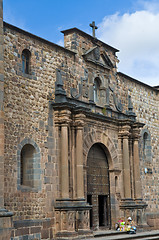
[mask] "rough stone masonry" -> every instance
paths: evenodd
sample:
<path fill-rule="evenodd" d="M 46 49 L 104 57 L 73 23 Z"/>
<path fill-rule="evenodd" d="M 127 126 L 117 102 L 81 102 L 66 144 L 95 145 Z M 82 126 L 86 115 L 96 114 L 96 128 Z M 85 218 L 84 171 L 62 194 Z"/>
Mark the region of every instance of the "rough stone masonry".
<path fill-rule="evenodd" d="M 119 50 L 76 28 L 64 30 L 64 48 L 7 23 L 3 22 L 2 0 L 1 4 L 0 17 L 0 125 L 1 130 L 0 159 L 0 230 L 4 239 L 18 240 L 23 239 L 78 239 L 93 236 L 93 231 L 100 229 L 114 229 L 115 223 L 120 219 L 126 219 L 129 215 L 137 222 L 138 228 L 147 229 L 157 229 L 159 225 L 159 201 L 158 197 L 159 149 L 159 102 L 158 87 L 152 87 L 117 71 L 118 58 L 116 54 Z"/>

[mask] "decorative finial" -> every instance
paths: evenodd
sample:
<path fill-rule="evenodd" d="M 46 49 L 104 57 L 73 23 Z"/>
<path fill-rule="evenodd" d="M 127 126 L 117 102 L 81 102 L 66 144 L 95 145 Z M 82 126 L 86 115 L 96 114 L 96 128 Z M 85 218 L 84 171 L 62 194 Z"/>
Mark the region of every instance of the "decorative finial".
<path fill-rule="evenodd" d="M 63 88 L 63 86 L 62 73 L 60 69 L 56 69 L 56 80 L 55 85 L 56 83 L 55 88 L 55 102 L 57 103 L 61 102 L 65 102 L 67 101 L 66 96 L 66 92 Z"/>
<path fill-rule="evenodd" d="M 91 21 L 93 22 L 88 26 L 92 27 L 92 34 L 95 39 L 95 30 L 99 28 L 96 26 L 95 25 L 95 21 Z"/>

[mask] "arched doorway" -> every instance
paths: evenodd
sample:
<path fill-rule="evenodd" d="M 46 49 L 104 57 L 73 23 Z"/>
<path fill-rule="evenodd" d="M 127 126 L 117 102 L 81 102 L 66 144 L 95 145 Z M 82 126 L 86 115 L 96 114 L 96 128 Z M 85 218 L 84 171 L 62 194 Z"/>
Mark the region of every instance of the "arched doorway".
<path fill-rule="evenodd" d="M 95 143 L 91 148 L 88 154 L 87 163 L 88 167 L 87 174 L 87 202 L 92 205 L 92 209 L 90 213 L 90 226 L 94 228 L 111 228 L 111 217 L 110 212 L 111 214 L 110 203 L 110 192 L 109 173 L 109 169 L 108 162 L 106 154 L 104 150 L 104 146 L 101 144 Z"/>

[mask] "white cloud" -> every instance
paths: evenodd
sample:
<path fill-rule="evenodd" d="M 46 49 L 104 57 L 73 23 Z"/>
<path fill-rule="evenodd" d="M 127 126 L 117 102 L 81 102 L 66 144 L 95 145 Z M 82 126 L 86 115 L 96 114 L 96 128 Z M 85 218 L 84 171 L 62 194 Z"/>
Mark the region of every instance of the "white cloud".
<path fill-rule="evenodd" d="M 118 55 L 120 62 L 118 66 L 119 70 L 120 71 L 150 85 L 159 85 L 159 30 L 158 26 L 159 20 L 159 5 L 156 1 L 154 4 L 148 2 L 144 2 L 143 6 L 143 10 L 139 10 L 132 13 L 126 13 L 122 15 L 116 13 L 110 16 L 106 16 L 100 24 L 97 33 L 98 38 L 114 47 L 119 49 L 121 51 Z M 141 3 L 144 1 L 140 1 L 140 5 Z"/>
<path fill-rule="evenodd" d="M 159 4 L 158 0 L 144 1 L 146 0 L 140 0 L 137 2 L 137 6 L 138 5 L 142 8 L 151 12 L 155 13 L 159 12 Z"/>

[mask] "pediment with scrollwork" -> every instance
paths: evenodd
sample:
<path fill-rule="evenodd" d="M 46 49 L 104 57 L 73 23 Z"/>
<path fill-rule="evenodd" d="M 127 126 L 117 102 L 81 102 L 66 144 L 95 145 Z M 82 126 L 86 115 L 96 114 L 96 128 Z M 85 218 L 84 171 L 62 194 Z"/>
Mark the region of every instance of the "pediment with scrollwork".
<path fill-rule="evenodd" d="M 105 50 L 101 51 L 99 47 L 97 46 L 94 47 L 90 49 L 84 54 L 83 55 L 84 59 L 89 62 L 93 63 L 100 66 L 101 67 L 108 69 L 110 69 L 114 67 L 115 67 L 113 63 L 106 52 Z"/>

